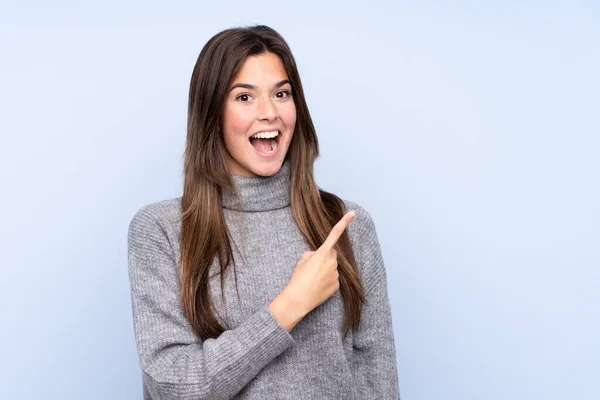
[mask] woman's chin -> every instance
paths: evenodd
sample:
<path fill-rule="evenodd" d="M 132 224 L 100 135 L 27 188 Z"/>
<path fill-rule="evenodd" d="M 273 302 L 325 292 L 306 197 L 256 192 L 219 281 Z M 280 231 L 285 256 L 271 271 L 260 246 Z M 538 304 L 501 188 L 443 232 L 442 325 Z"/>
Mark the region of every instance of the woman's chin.
<path fill-rule="evenodd" d="M 277 159 L 271 159 L 273 160 L 256 162 L 251 163 L 251 169 L 250 171 L 253 175 L 258 176 L 266 177 L 271 176 L 275 174 L 280 170 L 282 163 Z"/>

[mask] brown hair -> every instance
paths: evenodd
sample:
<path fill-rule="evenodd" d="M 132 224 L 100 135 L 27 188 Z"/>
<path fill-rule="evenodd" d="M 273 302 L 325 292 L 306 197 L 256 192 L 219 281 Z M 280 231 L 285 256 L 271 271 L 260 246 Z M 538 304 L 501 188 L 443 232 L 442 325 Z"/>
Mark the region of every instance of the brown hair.
<path fill-rule="evenodd" d="M 222 112 L 228 88 L 247 57 L 270 52 L 280 57 L 290 81 L 297 114 L 295 129 L 285 160 L 290 160 L 291 178 L 291 214 L 314 252 L 323 243 L 333 227 L 347 211 L 341 198 L 318 188 L 313 176 L 313 164 L 319 153 L 317 136 L 305 99 L 301 82 L 294 58 L 288 45 L 280 34 L 266 25 L 225 29 L 212 37 L 201 50 L 192 74 L 189 94 L 187 136 L 184 160 L 180 248 L 181 252 L 180 265 L 181 303 L 187 318 L 195 332 L 204 339 L 217 337 L 225 330 L 213 314 L 208 289 L 210 264 L 217 255 L 221 273 L 221 288 L 226 267 L 234 261 L 221 204 L 223 189 L 236 194 L 232 178 L 226 163 L 226 150 L 222 133 Z M 345 309 L 344 336 L 350 327 L 355 331 L 359 326 L 364 297 L 362 284 L 348 233 L 346 229 L 334 247 L 337 252 L 340 289 Z"/>

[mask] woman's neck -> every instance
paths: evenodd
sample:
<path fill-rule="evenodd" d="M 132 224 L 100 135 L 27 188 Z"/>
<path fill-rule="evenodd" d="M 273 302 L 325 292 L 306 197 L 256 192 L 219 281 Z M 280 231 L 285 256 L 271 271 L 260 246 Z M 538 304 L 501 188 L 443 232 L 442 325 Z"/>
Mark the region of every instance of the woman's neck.
<path fill-rule="evenodd" d="M 290 159 L 285 159 L 279 171 L 273 175 L 266 177 L 259 176 L 255 177 L 250 177 L 239 175 L 232 175 L 233 180 L 240 197 L 241 205 L 232 193 L 223 191 L 222 202 L 222 207 L 230 210 L 250 212 L 268 211 L 283 208 L 290 205 L 290 194 L 291 180 Z"/>

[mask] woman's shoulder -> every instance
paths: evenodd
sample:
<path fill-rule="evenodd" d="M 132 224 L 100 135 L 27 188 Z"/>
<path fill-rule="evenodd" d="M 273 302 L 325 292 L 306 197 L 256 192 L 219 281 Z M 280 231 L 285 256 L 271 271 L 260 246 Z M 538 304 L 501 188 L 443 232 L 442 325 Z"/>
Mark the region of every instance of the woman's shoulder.
<path fill-rule="evenodd" d="M 348 225 L 348 229 L 350 234 L 354 233 L 358 235 L 367 234 L 373 234 L 375 230 L 375 225 L 372 217 L 370 213 L 365 206 L 362 205 L 357 202 L 348 199 L 342 198 L 346 208 L 345 213 L 353 210 L 357 213 L 353 221 Z"/>
<path fill-rule="evenodd" d="M 370 288 L 375 279 L 382 276 L 385 272 L 385 268 L 380 245 L 374 221 L 370 213 L 365 207 L 358 203 L 350 200 L 342 199 L 347 207 L 346 212 L 353 210 L 356 212 L 356 216 L 350 223 L 347 228 L 351 243 L 354 250 L 356 259 L 361 276 L 366 288 Z"/>
<path fill-rule="evenodd" d="M 176 224 L 180 222 L 181 212 L 181 203 L 182 197 L 177 197 L 175 198 L 165 199 L 146 204 L 138 208 L 134 213 L 129 223 L 129 231 L 146 227 L 158 225 L 164 227 L 167 225 Z"/>

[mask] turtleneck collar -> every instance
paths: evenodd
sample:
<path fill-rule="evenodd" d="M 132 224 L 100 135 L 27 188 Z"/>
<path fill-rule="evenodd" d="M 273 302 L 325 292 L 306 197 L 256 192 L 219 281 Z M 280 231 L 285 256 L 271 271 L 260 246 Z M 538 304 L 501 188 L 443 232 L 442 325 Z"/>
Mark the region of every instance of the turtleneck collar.
<path fill-rule="evenodd" d="M 290 159 L 285 159 L 278 172 L 271 176 L 265 177 L 260 176 L 256 177 L 250 177 L 239 175 L 232 175 L 234 183 L 239 193 L 242 204 L 239 204 L 235 196 L 226 191 L 223 191 L 222 202 L 222 207 L 230 210 L 251 212 L 275 210 L 289 206 L 291 204 L 290 195 L 290 183 L 291 179 L 290 168 Z"/>

